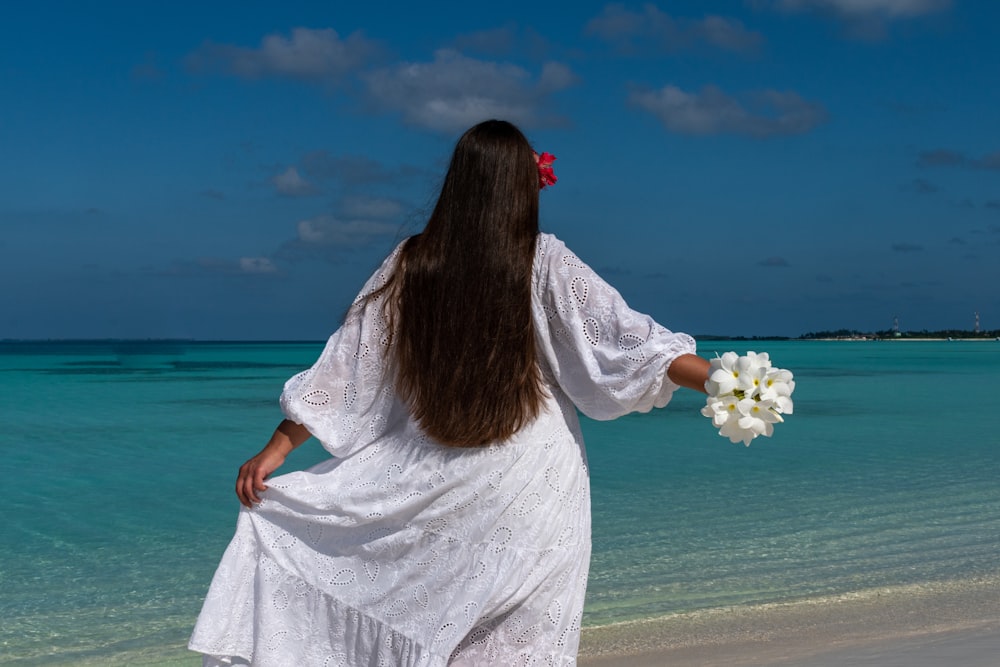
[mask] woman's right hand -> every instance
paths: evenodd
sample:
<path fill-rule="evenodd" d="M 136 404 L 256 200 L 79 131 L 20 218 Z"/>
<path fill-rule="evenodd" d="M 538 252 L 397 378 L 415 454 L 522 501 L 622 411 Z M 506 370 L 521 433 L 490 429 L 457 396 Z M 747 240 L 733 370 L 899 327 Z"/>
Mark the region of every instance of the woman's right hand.
<path fill-rule="evenodd" d="M 247 461 L 241 466 L 236 484 L 236 494 L 243 505 L 249 508 L 261 502 L 260 493 L 268 488 L 263 482 L 284 463 L 289 453 L 311 436 L 306 427 L 286 419 L 280 423 L 267 445 L 258 454 Z"/>
<path fill-rule="evenodd" d="M 236 494 L 243 505 L 249 508 L 261 502 L 260 493 L 268 488 L 263 482 L 284 463 L 286 457 L 280 450 L 269 443 L 261 452 L 247 461 L 240 467 L 236 487 Z"/>

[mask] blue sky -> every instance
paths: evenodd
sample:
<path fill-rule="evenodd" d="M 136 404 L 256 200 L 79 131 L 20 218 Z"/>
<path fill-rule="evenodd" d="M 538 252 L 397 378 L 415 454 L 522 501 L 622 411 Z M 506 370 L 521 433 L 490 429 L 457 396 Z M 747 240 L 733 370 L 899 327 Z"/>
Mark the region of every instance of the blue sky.
<path fill-rule="evenodd" d="M 984 328 L 1000 328 L 1000 48 L 995 46 L 1000 4 L 987 0 L 755 0 L 724 2 L 574 3 L 41 2 L 4 7 L 0 61 L 0 338 L 171 337 L 214 339 L 323 339 L 336 327 L 346 306 L 384 254 L 403 237 L 420 230 L 457 136 L 478 120 L 498 116 L 518 123 L 538 149 L 554 153 L 559 184 L 542 192 L 542 227 L 562 238 L 630 300 L 670 328 L 696 334 L 789 335 L 836 328 L 886 329 L 897 315 L 902 329 L 971 328 L 977 310 Z"/>

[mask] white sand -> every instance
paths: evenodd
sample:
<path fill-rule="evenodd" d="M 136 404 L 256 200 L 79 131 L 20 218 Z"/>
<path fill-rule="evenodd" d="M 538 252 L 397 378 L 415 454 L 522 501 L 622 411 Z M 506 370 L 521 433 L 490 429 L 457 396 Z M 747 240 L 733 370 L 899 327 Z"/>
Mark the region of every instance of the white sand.
<path fill-rule="evenodd" d="M 603 627 L 584 629 L 579 667 L 1000 667 L 1000 573 L 976 581 L 907 586 L 799 602 L 718 609 Z M 54 659 L 43 664 L 89 666 L 195 667 L 201 664 L 199 657 L 178 646 L 134 652 L 114 658 L 89 659 L 83 655 L 70 661 Z"/>
<path fill-rule="evenodd" d="M 633 623 L 585 629 L 579 663 L 581 667 L 704 667 L 848 667 L 852 666 L 895 667 L 1000 667 L 1000 582 L 995 578 L 970 583 L 904 587 L 804 602 L 707 611 Z"/>

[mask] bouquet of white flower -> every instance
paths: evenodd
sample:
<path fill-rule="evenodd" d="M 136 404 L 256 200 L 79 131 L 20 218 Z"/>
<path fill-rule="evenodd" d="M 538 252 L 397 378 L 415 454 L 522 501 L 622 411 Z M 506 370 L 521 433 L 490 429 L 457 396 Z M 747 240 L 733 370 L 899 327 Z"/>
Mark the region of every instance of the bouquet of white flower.
<path fill-rule="evenodd" d="M 704 384 L 708 395 L 705 406 L 700 412 L 705 416 L 711 418 L 720 435 L 728 438 L 734 443 L 742 441 L 747 447 L 753 439 L 760 435 L 771 437 L 774 423 L 784 421 L 781 415 L 793 413 L 793 403 L 790 397 L 795 387 L 792 372 L 772 366 L 767 352 L 758 354 L 752 351 L 741 357 L 734 352 L 728 352 L 712 360 L 708 381 Z"/>

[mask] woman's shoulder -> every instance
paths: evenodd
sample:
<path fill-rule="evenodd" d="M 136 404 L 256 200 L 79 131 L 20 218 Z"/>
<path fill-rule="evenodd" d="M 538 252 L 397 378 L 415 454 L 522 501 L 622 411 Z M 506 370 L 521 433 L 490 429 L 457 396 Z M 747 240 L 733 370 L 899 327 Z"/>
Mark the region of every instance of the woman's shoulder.
<path fill-rule="evenodd" d="M 534 266 L 534 282 L 537 289 L 550 289 L 555 285 L 563 285 L 591 272 L 590 268 L 560 239 L 551 233 L 539 233 L 536 245 L 536 252 Z"/>
<path fill-rule="evenodd" d="M 589 270 L 589 266 L 585 263 L 568 247 L 566 243 L 551 233 L 539 233 L 537 242 L 535 263 L 537 269 L 542 267 L 565 268 L 581 270 Z"/>
<path fill-rule="evenodd" d="M 539 232 L 536 244 L 536 261 L 540 260 L 544 263 L 565 254 L 572 254 L 564 242 L 553 234 L 545 232 Z"/>
<path fill-rule="evenodd" d="M 566 247 L 559 239 L 552 234 L 543 232 L 539 232 L 537 236 L 535 248 L 535 255 L 533 265 L 533 281 L 536 288 L 546 283 L 548 279 L 549 267 L 554 254 L 558 254 L 560 248 Z"/>

